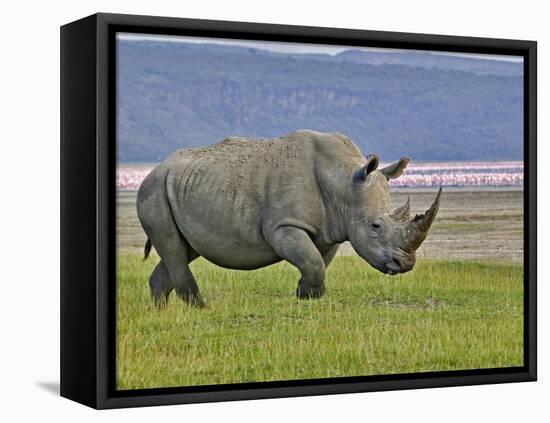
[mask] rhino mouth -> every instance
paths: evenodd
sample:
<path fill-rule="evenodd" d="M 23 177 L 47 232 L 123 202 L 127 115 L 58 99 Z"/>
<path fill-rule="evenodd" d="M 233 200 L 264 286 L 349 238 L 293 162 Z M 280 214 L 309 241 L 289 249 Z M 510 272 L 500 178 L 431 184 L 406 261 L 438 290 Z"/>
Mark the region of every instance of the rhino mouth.
<path fill-rule="evenodd" d="M 401 269 L 400 268 L 396 263 L 391 262 L 391 263 L 386 264 L 386 273 L 389 275 L 394 275 L 400 272 Z"/>
<path fill-rule="evenodd" d="M 386 263 L 385 266 L 384 273 L 390 275 L 394 275 L 400 273 L 405 273 L 409 271 L 414 267 L 415 259 L 410 257 L 407 257 L 401 254 L 397 257 L 397 253 L 391 261 Z"/>

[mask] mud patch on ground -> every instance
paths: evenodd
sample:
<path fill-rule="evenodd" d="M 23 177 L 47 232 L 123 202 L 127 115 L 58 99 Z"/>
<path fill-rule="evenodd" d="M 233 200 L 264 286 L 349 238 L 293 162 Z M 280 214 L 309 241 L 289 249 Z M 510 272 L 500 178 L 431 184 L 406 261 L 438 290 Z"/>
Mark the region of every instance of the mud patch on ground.
<path fill-rule="evenodd" d="M 448 304 L 445 301 L 436 299 L 437 298 L 429 297 L 423 300 L 419 301 L 411 302 L 403 302 L 392 300 L 387 300 L 375 299 L 369 302 L 369 304 L 377 307 L 381 307 L 393 309 L 431 309 L 444 307 Z"/>

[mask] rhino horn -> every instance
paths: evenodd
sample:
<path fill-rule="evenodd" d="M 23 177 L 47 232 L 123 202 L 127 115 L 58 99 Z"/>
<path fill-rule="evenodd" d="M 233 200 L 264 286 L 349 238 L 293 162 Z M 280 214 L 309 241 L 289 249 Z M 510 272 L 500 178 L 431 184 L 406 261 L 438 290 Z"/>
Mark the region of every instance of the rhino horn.
<path fill-rule="evenodd" d="M 394 210 L 392 214 L 391 213 L 391 218 L 395 221 L 404 223 L 409 222 L 410 216 L 410 195 L 409 195 L 405 204 L 402 206 Z"/>
<path fill-rule="evenodd" d="M 412 250 L 416 250 L 425 239 L 438 211 L 439 207 L 442 188 L 440 188 L 434 201 L 430 208 L 424 213 L 420 215 L 416 215 L 409 223 L 407 226 L 406 243 L 407 247 Z"/>

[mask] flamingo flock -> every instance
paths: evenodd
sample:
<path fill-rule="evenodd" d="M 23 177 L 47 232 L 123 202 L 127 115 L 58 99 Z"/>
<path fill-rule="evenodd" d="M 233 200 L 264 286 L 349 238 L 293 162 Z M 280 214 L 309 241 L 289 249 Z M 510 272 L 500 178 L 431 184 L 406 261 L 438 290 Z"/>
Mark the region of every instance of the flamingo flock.
<path fill-rule="evenodd" d="M 524 169 L 523 162 L 515 161 L 504 161 L 500 162 L 454 162 L 422 163 L 410 164 L 405 171 L 402 177 L 391 181 L 393 186 L 410 187 L 455 186 L 463 187 L 490 186 L 522 186 Z"/>
<path fill-rule="evenodd" d="M 392 186 L 405 187 L 459 186 L 466 187 L 493 186 L 497 187 L 508 186 L 523 186 L 524 170 L 523 162 L 517 161 L 501 161 L 499 162 L 439 162 L 411 163 L 400 178 L 391 181 Z M 154 166 L 132 165 L 123 164 L 117 167 L 116 176 L 116 190 L 121 191 L 136 191 L 147 174 L 152 170 Z"/>

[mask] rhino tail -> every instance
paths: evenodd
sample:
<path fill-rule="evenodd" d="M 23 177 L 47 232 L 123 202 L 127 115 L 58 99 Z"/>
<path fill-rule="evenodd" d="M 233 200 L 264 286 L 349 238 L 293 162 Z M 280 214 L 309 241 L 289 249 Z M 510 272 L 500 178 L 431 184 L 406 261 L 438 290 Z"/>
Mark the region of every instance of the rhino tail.
<path fill-rule="evenodd" d="M 148 237 L 144 247 L 144 254 L 143 261 L 145 261 L 148 257 L 150 253 L 152 247 L 152 243 L 150 239 Z"/>

